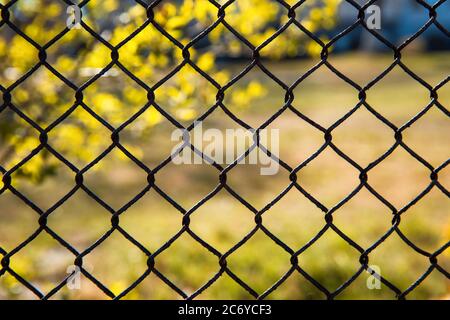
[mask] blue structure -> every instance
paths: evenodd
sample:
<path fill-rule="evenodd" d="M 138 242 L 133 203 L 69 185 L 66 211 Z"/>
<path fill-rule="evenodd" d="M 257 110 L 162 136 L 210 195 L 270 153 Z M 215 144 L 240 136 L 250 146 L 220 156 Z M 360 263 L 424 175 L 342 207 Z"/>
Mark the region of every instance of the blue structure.
<path fill-rule="evenodd" d="M 414 0 L 380 0 L 375 3 L 381 8 L 381 29 L 376 31 L 386 38 L 393 44 L 398 45 L 422 27 L 429 19 L 429 13 L 427 9 Z M 361 27 L 358 28 L 337 42 L 335 49 L 337 51 L 345 51 L 359 49 L 370 51 L 378 51 L 387 50 L 386 46 Z M 427 50 L 450 50 L 450 38 L 434 25 L 431 25 L 423 35 L 417 39 Z M 341 31 L 353 23 L 357 18 L 357 10 L 351 5 L 344 0 L 339 11 L 338 25 L 332 33 Z M 445 1 L 437 10 L 439 23 L 450 32 L 450 1 Z M 437 0 L 428 0 L 428 4 L 433 4 Z M 357 1 L 362 4 L 366 2 L 365 0 Z"/>

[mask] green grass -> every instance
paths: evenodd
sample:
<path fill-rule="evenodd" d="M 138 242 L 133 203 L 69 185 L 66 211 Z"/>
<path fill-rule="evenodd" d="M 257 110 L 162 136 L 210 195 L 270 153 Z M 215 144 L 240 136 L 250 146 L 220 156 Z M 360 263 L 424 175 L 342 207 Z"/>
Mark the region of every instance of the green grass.
<path fill-rule="evenodd" d="M 190 228 L 223 254 L 254 228 L 254 215 L 223 189 L 218 195 L 192 214 Z M 254 236 L 227 259 L 229 268 L 259 293 L 264 292 L 290 269 L 290 255 L 259 230 Z M 324 126 L 328 126 L 357 103 L 357 91 L 322 68 L 296 89 L 294 107 Z M 295 251 L 301 248 L 325 225 L 324 214 L 298 191 L 294 189 L 262 216 L 264 226 Z M 185 234 L 155 259 L 157 269 L 187 293 L 195 292 L 220 270 L 218 259 L 189 236 Z M 152 252 L 156 250 L 182 228 L 182 214 L 152 190 L 120 217 L 120 225 Z M 113 235 L 84 259 L 84 265 L 100 280 L 118 294 L 139 277 L 146 269 L 146 256 L 116 231 Z M 299 256 L 299 265 L 329 290 L 335 290 L 358 271 L 360 254 L 330 229 L 320 239 Z M 110 228 L 110 214 L 80 190 L 74 197 L 50 215 L 47 225 L 82 252 Z M 369 184 L 398 208 L 403 207 L 428 185 L 430 172 L 402 149 L 397 149 L 392 155 L 369 173 Z M 46 292 L 63 279 L 75 257 L 44 232 L 11 258 L 11 268 Z M 400 228 L 407 237 L 422 249 L 433 252 L 450 240 L 449 198 L 435 188 L 403 215 Z M 364 167 L 381 155 L 394 143 L 393 132 L 365 109 L 361 109 L 333 132 L 333 143 Z M 298 174 L 300 184 L 330 209 L 336 205 L 358 185 L 358 172 L 331 150 L 327 150 Z M 366 93 L 368 103 L 399 127 L 429 103 L 429 93 L 398 68 Z M 363 248 L 368 248 L 391 227 L 392 212 L 364 188 L 359 194 L 334 213 L 334 224 Z M 146 176 L 131 162 L 125 162 L 112 155 L 103 161 L 95 171 L 86 175 L 85 184 L 117 209 L 132 199 L 146 184 Z M 395 233 L 369 255 L 370 263 L 379 267 L 383 276 L 404 291 L 428 269 L 429 261 L 409 247 Z M 207 165 L 170 165 L 156 175 L 156 184 L 186 209 L 190 208 L 218 184 L 218 172 Z M 436 167 L 449 158 L 447 138 L 450 132 L 448 118 L 441 112 L 434 108 L 403 134 L 405 143 Z M 270 127 L 280 129 L 280 157 L 293 167 L 305 160 L 323 143 L 323 134 L 289 112 L 276 120 Z M 289 173 L 281 169 L 276 176 L 260 176 L 258 166 L 240 165 L 228 175 L 228 184 L 259 210 L 289 185 Z M 0 246 L 9 252 L 38 228 L 38 215 L 8 191 L 0 197 Z M 390 64 L 391 56 L 354 54 L 334 57 L 331 62 L 353 80 L 363 86 Z M 262 122 L 283 105 L 284 93 L 260 72 L 255 71 L 241 81 L 257 79 L 269 88 L 269 95 L 244 109 L 228 107 L 238 115 L 254 125 Z M 73 177 L 62 169 L 58 175 L 38 186 L 22 180 L 16 187 L 43 208 L 48 208 L 73 187 Z M 450 73 L 449 53 L 424 55 L 405 55 L 404 63 L 431 84 L 436 85 Z M 171 126 L 164 123 L 154 129 L 147 141 L 124 141 L 145 150 L 143 162 L 153 166 L 163 160 L 175 143 L 170 141 Z M 299 273 L 294 272 L 268 299 L 318 299 L 326 297 Z M 444 298 L 450 294 L 450 283 L 444 275 L 434 271 L 408 298 Z M 244 299 L 252 297 L 225 274 L 199 297 L 207 299 Z M 152 273 L 127 298 L 167 299 L 180 297 Z M 372 299 L 393 298 L 394 294 L 384 284 L 381 290 L 368 290 L 366 284 L 368 274 L 363 272 L 354 283 L 341 293 L 340 298 Z M 267 64 L 283 80 L 290 82 L 312 65 L 314 61 Z M 0 298 L 33 298 L 31 294 L 8 274 L 0 278 Z M 63 289 L 55 298 L 106 298 L 87 278 L 82 280 L 82 290 Z M 219 112 L 204 122 L 206 127 L 233 128 L 238 126 Z M 443 106 L 450 106 L 450 89 L 448 85 L 439 90 L 439 100 Z M 438 257 L 439 265 L 450 271 L 450 251 L 446 250 Z M 439 182 L 450 189 L 450 172 L 447 168 L 440 173 Z"/>

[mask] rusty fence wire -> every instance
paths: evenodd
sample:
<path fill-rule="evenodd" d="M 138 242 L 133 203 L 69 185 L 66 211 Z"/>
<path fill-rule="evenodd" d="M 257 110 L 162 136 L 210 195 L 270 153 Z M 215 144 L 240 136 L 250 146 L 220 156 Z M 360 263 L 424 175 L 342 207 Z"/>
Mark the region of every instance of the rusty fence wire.
<path fill-rule="evenodd" d="M 73 274 L 68 276 L 49 292 L 44 293 L 10 266 L 11 258 L 29 244 L 41 233 L 47 233 L 73 254 L 74 262 L 82 274 L 111 298 L 119 299 L 127 295 L 149 275 L 154 274 L 183 299 L 192 299 L 198 297 L 221 277 L 226 274 L 255 298 L 262 299 L 268 296 L 294 273 L 298 273 L 323 293 L 325 298 L 334 299 L 364 271 L 380 277 L 381 282 L 402 300 L 434 271 L 438 271 L 449 280 L 450 273 L 439 264 L 440 255 L 450 246 L 450 241 L 432 253 L 419 247 L 404 235 L 401 230 L 402 215 L 433 189 L 437 189 L 449 198 L 450 192 L 439 182 L 439 173 L 449 164 L 450 159 L 435 168 L 405 143 L 402 138 L 403 132 L 412 126 L 432 108 L 436 108 L 448 117 L 450 113 L 439 100 L 439 90 L 449 83 L 449 75 L 434 87 L 407 67 L 402 61 L 402 51 L 431 26 L 435 26 L 448 38 L 450 33 L 439 21 L 437 10 L 446 0 L 439 0 L 433 4 L 420 0 L 415 1 L 429 12 L 429 19 L 420 29 L 397 47 L 379 33 L 365 25 L 365 10 L 377 1 L 372 0 L 363 5 L 351 0 L 345 1 L 359 11 L 358 18 L 349 26 L 326 43 L 307 29 L 296 15 L 296 11 L 305 1 L 299 1 L 292 6 L 282 0 L 274 0 L 287 9 L 288 19 L 276 32 L 257 47 L 252 44 L 227 22 L 227 8 L 236 0 L 230 0 L 221 4 L 213 0 L 208 1 L 217 8 L 217 20 L 184 46 L 155 21 L 154 13 L 163 0 L 152 1 L 136 0 L 136 4 L 146 8 L 147 18 L 143 25 L 114 46 L 81 19 L 80 24 L 90 35 L 110 50 L 111 62 L 81 86 L 77 86 L 55 69 L 47 60 L 47 51 L 71 30 L 67 27 L 44 45 L 40 45 L 13 23 L 12 8 L 19 0 L 13 0 L 0 5 L 1 13 L 0 28 L 7 26 L 38 50 L 39 62 L 9 87 L 0 86 L 3 102 L 0 108 L 0 113 L 9 109 L 39 132 L 40 145 L 13 167 L 7 169 L 0 166 L 3 178 L 3 184 L 0 195 L 8 190 L 35 212 L 40 228 L 11 251 L 7 251 L 0 247 L 1 266 L 0 277 L 8 273 L 40 299 L 49 299 L 65 287 Z M 218 184 L 215 189 L 190 209 L 184 208 L 158 187 L 158 172 L 172 160 L 171 154 L 155 168 L 149 168 L 121 144 L 121 132 L 149 108 L 153 107 L 177 128 L 193 131 L 195 122 L 186 128 L 155 102 L 155 90 L 166 82 L 187 64 L 217 89 L 215 103 L 196 120 L 204 120 L 218 109 L 222 109 L 228 117 L 244 128 L 259 131 L 267 127 L 282 114 L 289 110 L 323 134 L 323 145 L 311 156 L 296 167 L 291 167 L 258 143 L 258 133 L 254 137 L 254 146 L 258 147 L 289 173 L 289 185 L 262 209 L 258 210 L 245 200 L 227 184 L 227 174 L 238 164 L 239 158 L 229 165 L 211 164 L 217 170 Z M 225 190 L 254 214 L 254 229 L 226 252 L 220 252 L 190 229 L 191 215 L 221 190 Z M 324 128 L 294 107 L 294 90 L 320 67 L 325 67 L 358 91 L 359 102 L 347 113 L 330 127 Z M 118 232 L 147 256 L 147 267 L 145 272 L 124 291 L 116 295 L 83 266 L 83 259 L 107 239 L 114 232 Z M 235 274 L 227 264 L 227 258 L 248 241 L 259 229 L 291 256 L 289 269 L 279 280 L 263 293 L 259 293 Z M 110 230 L 81 253 L 47 225 L 48 217 L 77 192 L 82 190 L 111 214 Z M 389 66 L 362 88 L 342 72 L 337 70 L 328 60 L 332 46 L 359 25 L 376 38 L 392 52 L 393 58 Z M 116 211 L 83 183 L 83 176 L 114 149 L 119 149 L 146 173 L 148 185 L 128 203 Z M 78 168 L 48 143 L 48 134 L 78 108 L 84 109 L 111 132 L 111 145 L 84 168 Z M 183 60 L 176 68 L 151 87 L 132 73 L 122 64 L 119 49 L 129 42 L 142 30 L 151 25 L 182 51 Z M 117 67 L 138 85 L 147 91 L 147 103 L 134 115 L 118 127 L 114 127 L 98 114 L 84 101 L 83 92 L 113 67 Z M 182 219 L 181 229 L 156 251 L 150 251 L 121 227 L 120 217 L 152 188 L 160 195 L 162 201 L 166 201 L 180 212 Z M 43 150 L 47 150 L 75 174 L 74 188 L 48 210 L 42 209 L 13 186 L 12 175 Z M 46 68 L 73 91 L 73 105 L 61 116 L 48 126 L 42 127 L 26 115 L 12 101 L 12 92 L 39 68 Z M 288 193 L 298 191 L 323 211 L 324 227 L 302 248 L 291 248 L 264 226 L 263 214 Z M 186 233 L 217 257 L 218 272 L 200 288 L 191 294 L 185 292 L 154 266 L 158 256 Z M 360 254 L 358 271 L 335 291 L 331 292 L 299 266 L 299 259 L 326 231 L 331 229 Z M 227 90 L 254 68 L 258 68 L 285 91 L 285 103 L 258 128 L 253 128 L 228 109 L 224 102 Z M 429 171 L 429 185 L 403 208 L 398 209 L 368 183 L 370 172 L 398 148 L 402 148 Z M 367 92 L 397 66 L 429 92 L 430 99 L 427 106 L 399 128 L 374 109 L 366 99 Z M 396 142 L 383 155 L 364 168 L 337 147 L 333 142 L 333 131 L 344 122 L 356 111 L 364 107 L 391 130 Z M 317 158 L 326 148 L 330 148 L 359 172 L 359 185 L 339 203 L 329 209 L 303 188 L 297 177 L 299 171 Z M 221 24 L 237 37 L 252 53 L 251 63 L 223 87 L 193 62 L 190 55 L 190 49 Z M 290 26 L 295 26 L 321 47 L 320 61 L 291 84 L 283 82 L 263 64 L 259 53 Z M 333 214 L 363 189 L 364 187 L 392 212 L 392 226 L 387 232 L 368 248 L 361 247 L 333 223 Z M 403 291 L 369 267 L 370 253 L 396 232 L 404 242 L 419 254 L 429 259 L 429 267 L 416 281 Z M 89 0 L 84 0 L 77 4 L 64 0 L 66 5 L 86 6 Z M 200 155 L 201 151 L 190 144 L 191 149 Z"/>

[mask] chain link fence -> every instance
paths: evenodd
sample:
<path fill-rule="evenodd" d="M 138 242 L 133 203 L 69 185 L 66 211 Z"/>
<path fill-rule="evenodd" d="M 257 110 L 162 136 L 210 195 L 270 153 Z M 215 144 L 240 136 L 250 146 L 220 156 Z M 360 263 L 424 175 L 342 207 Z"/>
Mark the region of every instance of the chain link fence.
<path fill-rule="evenodd" d="M 221 3 L 209 0 L 217 9 L 217 20 L 184 46 L 154 20 L 154 12 L 163 1 L 152 1 L 136 0 L 136 4 L 145 8 L 147 15 L 145 23 L 114 46 L 81 19 L 81 27 L 110 50 L 111 62 L 81 86 L 77 86 L 55 69 L 47 60 L 47 51 L 71 30 L 67 27 L 44 45 L 39 44 L 13 23 L 11 8 L 19 1 L 15 0 L 0 4 L 1 14 L 0 28 L 7 26 L 38 50 L 39 62 L 9 87 L 0 86 L 3 99 L 0 111 L 10 110 L 39 132 L 40 145 L 18 163 L 11 168 L 0 167 L 3 178 L 0 196 L 8 190 L 35 212 L 40 226 L 34 233 L 12 250 L 6 251 L 0 247 L 1 262 L 0 277 L 9 274 L 40 299 L 49 299 L 67 285 L 74 273 L 70 274 L 49 292 L 43 292 L 15 270 L 10 264 L 11 259 L 34 240 L 40 233 L 47 233 L 72 254 L 79 271 L 110 298 L 121 299 L 131 292 L 150 274 L 155 275 L 182 298 L 191 299 L 198 297 L 220 278 L 226 275 L 255 298 L 265 299 L 296 272 L 323 293 L 325 298 L 334 299 L 366 270 L 376 277 L 400 299 L 404 299 L 436 270 L 449 280 L 450 274 L 440 263 L 440 257 L 450 245 L 449 241 L 434 252 L 428 252 L 411 241 L 402 231 L 402 215 L 417 203 L 434 188 L 449 198 L 450 193 L 439 180 L 439 173 L 448 166 L 450 159 L 435 168 L 403 141 L 403 134 L 431 109 L 436 108 L 449 118 L 450 112 L 439 100 L 439 91 L 449 83 L 449 76 L 433 87 L 402 62 L 402 52 L 433 24 L 449 39 L 450 33 L 439 21 L 438 8 L 447 0 L 439 0 L 433 4 L 420 0 L 415 2 L 429 12 L 429 19 L 419 30 L 398 46 L 391 43 L 378 32 L 368 27 L 365 21 L 365 10 L 377 1 L 369 1 L 362 6 L 353 0 L 345 0 L 359 12 L 357 20 L 326 43 L 305 27 L 296 15 L 296 10 L 306 2 L 299 1 L 293 6 L 281 0 L 275 1 L 287 9 L 287 21 L 272 35 L 256 47 L 227 22 L 227 8 L 236 1 L 232 0 Z M 196 120 L 204 120 L 218 109 L 222 109 L 228 117 L 244 128 L 256 130 L 254 144 L 243 156 L 248 156 L 251 148 L 259 148 L 289 173 L 289 185 L 261 210 L 256 209 L 227 184 L 227 174 L 237 166 L 239 159 L 226 166 L 215 163 L 210 165 L 217 170 L 218 184 L 216 188 L 190 209 L 184 208 L 158 187 L 158 172 L 170 163 L 173 155 L 168 154 L 166 159 L 154 168 L 148 167 L 121 143 L 121 132 L 151 106 L 176 127 L 192 131 L 196 124 L 185 127 L 155 102 L 155 91 L 187 64 L 217 89 L 216 102 Z M 359 102 L 341 118 L 328 128 L 323 127 L 293 106 L 295 100 L 294 89 L 301 86 L 303 82 L 320 67 L 326 67 L 338 77 L 357 90 Z M 254 229 L 227 251 L 222 253 L 196 234 L 190 227 L 191 218 L 197 210 L 223 190 L 227 192 L 254 214 Z M 147 256 L 147 270 L 121 294 L 115 294 L 84 267 L 83 260 L 114 233 L 118 232 Z M 49 216 L 75 194 L 82 190 L 111 214 L 111 229 L 81 253 L 46 224 Z M 387 47 L 393 54 L 391 64 L 364 87 L 357 84 L 343 72 L 336 69 L 328 59 L 332 46 L 358 26 L 362 27 Z M 265 292 L 259 293 L 237 275 L 227 264 L 227 259 L 248 241 L 258 231 L 262 231 L 278 246 L 291 256 L 289 270 Z M 137 77 L 122 64 L 119 49 L 129 42 L 142 30 L 150 25 L 157 29 L 161 34 L 182 51 L 183 61 L 172 72 L 151 86 Z M 84 184 L 84 175 L 115 149 L 119 149 L 147 175 L 147 187 L 119 210 L 115 210 Z M 85 102 L 83 92 L 115 66 L 146 91 L 148 101 L 144 107 L 117 128 L 111 125 Z M 72 190 L 46 211 L 14 187 L 12 175 L 43 150 L 47 150 L 75 174 L 75 185 Z M 73 91 L 73 105 L 61 116 L 49 125 L 43 127 L 26 115 L 12 102 L 12 92 L 36 71 L 45 67 Z M 111 145 L 84 168 L 79 168 L 50 145 L 48 135 L 56 127 L 61 125 L 78 108 L 84 109 L 111 133 Z M 150 251 L 121 226 L 120 219 L 128 209 L 140 200 L 151 189 L 159 194 L 161 201 L 166 201 L 182 215 L 181 229 L 156 251 Z M 400 147 L 428 170 L 430 179 L 427 187 L 404 207 L 398 209 L 367 182 L 370 172 Z M 384 78 L 395 67 L 399 67 L 428 91 L 430 97 L 429 104 L 402 126 L 398 127 L 372 107 L 367 99 L 367 92 Z M 323 212 L 323 228 L 302 248 L 291 248 L 264 225 L 264 214 L 289 192 L 300 192 Z M 334 291 L 330 291 L 299 265 L 302 255 L 330 229 L 360 253 L 360 266 L 355 274 Z M 217 257 L 218 272 L 192 294 L 187 293 L 154 266 L 159 256 L 183 235 L 188 235 Z M 285 91 L 285 103 L 258 128 L 253 128 L 229 109 L 224 102 L 228 90 L 254 68 L 258 68 Z M 268 127 L 274 120 L 287 111 L 291 111 L 323 134 L 323 145 L 310 157 L 295 167 L 290 166 L 259 144 L 258 132 Z M 366 109 L 391 130 L 396 142 L 384 154 L 367 166 L 361 166 L 333 143 L 333 132 L 358 110 Z M 299 172 L 318 157 L 328 147 L 359 172 L 359 185 L 339 203 L 330 209 L 305 190 L 298 178 Z M 252 59 L 250 64 L 225 85 L 221 85 L 191 59 L 190 50 L 218 26 L 222 25 L 252 51 Z M 333 214 L 362 190 L 366 189 L 392 212 L 392 226 L 387 232 L 368 248 L 364 248 L 338 228 L 333 222 Z M 295 26 L 321 47 L 320 61 L 301 75 L 291 84 L 287 84 L 272 73 L 262 60 L 260 52 L 288 28 Z M 429 261 L 429 268 L 405 290 L 401 290 L 370 267 L 370 254 L 395 232 L 406 244 Z M 77 4 L 64 0 L 67 5 L 86 6 L 89 0 L 85 0 Z M 198 154 L 203 152 L 190 145 L 191 149 Z"/>

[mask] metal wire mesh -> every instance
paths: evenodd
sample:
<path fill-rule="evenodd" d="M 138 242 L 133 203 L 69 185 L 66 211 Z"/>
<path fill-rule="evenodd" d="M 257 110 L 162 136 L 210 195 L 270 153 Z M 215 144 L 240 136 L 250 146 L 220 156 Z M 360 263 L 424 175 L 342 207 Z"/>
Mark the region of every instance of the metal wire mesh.
<path fill-rule="evenodd" d="M 128 294 L 150 274 L 154 274 L 182 298 L 192 299 L 200 295 L 222 276 L 226 274 L 255 298 L 264 299 L 275 290 L 294 273 L 298 273 L 323 293 L 326 298 L 333 299 L 352 283 L 364 270 L 376 275 L 369 265 L 369 254 L 394 233 L 398 234 L 404 242 L 419 254 L 429 259 L 429 267 L 416 281 L 403 291 L 382 276 L 378 275 L 382 281 L 399 299 L 403 299 L 426 279 L 434 269 L 449 279 L 450 273 L 439 264 L 439 256 L 450 246 L 450 241 L 432 253 L 424 250 L 407 238 L 401 231 L 402 214 L 416 204 L 434 188 L 439 190 L 449 198 L 450 192 L 439 182 L 439 172 L 449 165 L 450 159 L 435 168 L 407 145 L 401 135 L 432 108 L 437 108 L 449 118 L 450 113 L 439 101 L 438 91 L 449 82 L 448 76 L 434 87 L 412 71 L 402 61 L 402 51 L 431 26 L 436 26 L 446 37 L 450 37 L 450 32 L 439 23 L 437 9 L 447 0 L 440 0 L 432 5 L 420 0 L 415 1 L 429 12 L 429 19 L 419 30 L 397 47 L 375 30 L 368 28 L 365 21 L 365 10 L 376 1 L 369 1 L 362 6 L 352 0 L 345 0 L 359 11 L 358 19 L 354 23 L 325 43 L 305 27 L 296 16 L 296 10 L 306 1 L 299 1 L 292 6 L 282 0 L 275 1 L 287 9 L 288 20 L 276 32 L 260 45 L 255 47 L 226 21 L 227 9 L 235 0 L 230 0 L 221 5 L 214 0 L 208 1 L 217 8 L 217 20 L 184 46 L 155 21 L 154 12 L 162 1 L 158 0 L 148 3 L 143 0 L 134 1 L 146 9 L 147 18 L 144 24 L 115 46 L 110 43 L 81 19 L 81 27 L 110 50 L 111 62 L 82 86 L 77 86 L 52 67 L 47 60 L 47 51 L 71 30 L 67 27 L 42 47 L 11 21 L 11 8 L 18 0 L 0 4 L 1 14 L 0 28 L 6 25 L 39 51 L 39 62 L 9 87 L 0 86 L 3 97 L 0 112 L 9 109 L 40 132 L 40 145 L 13 167 L 8 170 L 0 166 L 4 184 L 0 191 L 0 195 L 8 190 L 38 214 L 39 228 L 19 245 L 8 252 L 0 247 L 1 261 L 0 277 L 8 273 L 39 298 L 47 299 L 53 296 L 65 286 L 71 274 L 46 294 L 42 292 L 10 266 L 10 259 L 29 244 L 41 233 L 47 233 L 74 255 L 74 263 L 84 275 L 110 298 L 119 299 Z M 222 109 L 234 122 L 247 129 L 254 129 L 226 107 L 224 100 L 227 90 L 254 68 L 258 68 L 285 90 L 285 104 L 258 128 L 254 128 L 258 132 L 267 127 L 282 114 L 289 110 L 321 132 L 324 137 L 323 145 L 311 156 L 296 167 L 291 167 L 258 143 L 257 134 L 253 144 L 282 166 L 289 174 L 289 185 L 262 209 L 258 210 L 245 200 L 227 184 L 227 174 L 238 164 L 239 158 L 227 166 L 211 164 L 217 170 L 219 183 L 215 189 L 190 209 L 185 209 L 158 187 L 157 173 L 171 161 L 172 154 L 154 168 L 149 168 L 121 144 L 121 132 L 142 113 L 152 106 L 164 117 L 178 128 L 184 128 L 182 124 L 168 114 L 155 101 L 155 91 L 187 64 L 217 89 L 216 102 L 197 120 L 204 120 L 217 109 Z M 323 65 L 359 92 L 359 103 L 329 128 L 322 127 L 293 106 L 295 88 Z M 190 227 L 191 215 L 221 190 L 225 190 L 254 214 L 254 229 L 227 252 L 220 252 L 193 232 Z M 83 267 L 83 259 L 105 241 L 114 232 L 119 232 L 148 257 L 146 272 L 120 294 L 116 295 L 105 285 Z M 111 214 L 111 228 L 102 237 L 82 252 L 78 251 L 47 225 L 48 216 L 81 189 Z M 265 292 L 258 293 L 234 273 L 227 264 L 227 258 L 247 242 L 259 229 L 291 256 L 291 265 L 289 270 Z M 328 60 L 330 49 L 333 45 L 360 25 L 393 52 L 393 59 L 390 65 L 365 86 L 361 87 L 333 66 Z M 83 183 L 83 177 L 92 167 L 117 147 L 147 174 L 148 185 L 128 203 L 118 210 L 112 208 Z M 48 210 L 42 209 L 13 186 L 11 175 L 44 149 L 51 153 L 76 174 L 75 187 Z M 150 87 L 121 64 L 119 50 L 143 29 L 150 24 L 182 51 L 183 61 L 169 74 Z M 111 132 L 111 145 L 98 157 L 83 168 L 79 169 L 48 143 L 48 133 L 61 124 L 76 108 L 83 108 Z M 120 216 L 152 189 L 182 214 L 182 228 L 166 243 L 153 253 L 121 227 Z M 114 127 L 92 109 L 83 99 L 83 92 L 113 67 L 118 68 L 147 92 L 148 102 L 141 110 L 118 127 Z M 46 68 L 72 90 L 75 102 L 64 114 L 45 128 L 26 116 L 12 101 L 11 92 L 40 68 Z M 154 266 L 158 256 L 186 233 L 218 258 L 219 271 L 200 288 L 189 296 Z M 263 225 L 263 214 L 290 192 L 297 190 L 324 212 L 324 227 L 305 245 L 299 249 L 290 247 Z M 360 253 L 360 266 L 356 273 L 336 290 L 332 292 L 299 266 L 299 258 L 330 228 L 349 245 Z M 430 181 L 428 186 L 410 202 L 399 210 L 368 183 L 369 173 L 398 148 L 402 148 L 430 172 Z M 366 99 L 366 93 L 379 82 L 397 65 L 429 92 L 430 100 L 426 107 L 402 126 L 398 127 L 374 109 Z M 392 131 L 395 141 L 388 151 L 364 168 L 333 144 L 333 131 L 349 118 L 355 111 L 364 107 Z M 298 173 L 321 154 L 326 148 L 330 148 L 359 172 L 359 185 L 339 203 L 329 209 L 304 189 L 297 179 Z M 253 52 L 251 63 L 223 87 L 209 75 L 199 68 L 190 57 L 190 49 L 221 24 Z M 288 85 L 271 72 L 262 61 L 259 53 L 290 26 L 296 27 L 322 48 L 320 61 L 297 79 L 294 83 Z M 392 227 L 366 250 L 340 230 L 333 222 L 333 214 L 360 192 L 364 187 L 392 212 Z M 82 9 L 90 0 L 83 0 L 77 5 Z M 185 129 L 191 131 L 196 127 L 194 123 Z M 191 150 L 201 154 L 194 146 L 190 145 Z M 68 5 L 75 5 L 70 0 L 63 0 Z"/>

